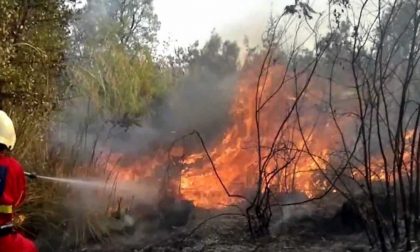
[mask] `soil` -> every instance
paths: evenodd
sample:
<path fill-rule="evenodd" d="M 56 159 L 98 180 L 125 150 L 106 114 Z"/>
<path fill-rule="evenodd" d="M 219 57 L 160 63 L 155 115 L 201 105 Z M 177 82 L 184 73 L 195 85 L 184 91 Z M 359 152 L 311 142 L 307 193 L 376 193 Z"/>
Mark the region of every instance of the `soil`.
<path fill-rule="evenodd" d="M 128 234 L 116 234 L 103 243 L 91 244 L 82 248 L 66 251 L 84 251 L 94 252 L 98 251 L 111 252 L 136 252 L 145 251 L 190 252 L 201 251 L 216 252 L 279 251 L 286 251 L 319 252 L 323 251 L 340 252 L 357 252 L 372 251 L 365 234 L 359 230 L 358 226 L 348 225 L 349 221 L 343 223 L 343 217 L 341 213 L 341 203 L 337 203 L 335 209 L 315 204 L 308 204 L 278 209 L 274 209 L 274 213 L 271 231 L 271 236 L 259 239 L 251 239 L 247 230 L 246 221 L 243 217 L 230 214 L 229 210 L 219 211 L 212 211 L 200 209 L 194 209 L 186 226 L 163 229 L 156 220 L 144 220 L 138 223 L 134 233 Z M 347 220 L 353 217 L 345 212 Z M 211 216 L 221 216 L 208 220 Z"/>
<path fill-rule="evenodd" d="M 331 194 L 320 200 L 298 205 L 277 207 L 273 208 L 273 215 L 270 230 L 270 236 L 258 239 L 252 239 L 249 234 L 246 220 L 243 216 L 238 214 L 238 208 L 218 210 L 210 210 L 195 208 L 192 203 L 184 200 L 168 200 L 156 207 L 151 207 L 140 205 L 134 208 L 134 212 L 129 215 L 123 215 L 117 220 L 113 218 L 101 220 L 100 223 L 112 232 L 98 241 L 92 241 L 85 245 L 77 248 L 62 247 L 64 236 L 54 235 L 62 240 L 57 243 L 62 248 L 52 247 L 48 250 L 45 246 L 40 251 L 75 252 L 147 252 L 151 251 L 164 252 L 214 252 L 224 252 L 278 251 L 315 252 L 327 251 L 336 252 L 351 252 L 378 251 L 371 248 L 364 229 L 364 223 L 359 212 L 340 196 L 336 194 Z M 298 195 L 290 195 L 283 196 L 282 205 L 301 201 L 306 199 Z M 378 209 L 385 213 L 386 206 L 378 205 Z M 363 198 L 357 200 L 363 203 Z M 420 251 L 415 249 L 411 252 Z M 51 239 L 47 239 L 51 244 Z"/>

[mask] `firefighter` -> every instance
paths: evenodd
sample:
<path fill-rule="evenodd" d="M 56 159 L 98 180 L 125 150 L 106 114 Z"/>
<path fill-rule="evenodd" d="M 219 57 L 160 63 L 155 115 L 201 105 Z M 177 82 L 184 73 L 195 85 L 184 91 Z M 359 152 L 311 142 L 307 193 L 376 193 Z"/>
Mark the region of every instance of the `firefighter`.
<path fill-rule="evenodd" d="M 13 225 L 13 219 L 16 208 L 22 205 L 25 196 L 26 186 L 24 171 L 18 161 L 7 155 L 7 152 L 12 150 L 16 141 L 16 136 L 13 122 L 5 112 L 0 110 L 0 252 L 37 252 L 38 250 L 33 242 L 16 231 Z"/>

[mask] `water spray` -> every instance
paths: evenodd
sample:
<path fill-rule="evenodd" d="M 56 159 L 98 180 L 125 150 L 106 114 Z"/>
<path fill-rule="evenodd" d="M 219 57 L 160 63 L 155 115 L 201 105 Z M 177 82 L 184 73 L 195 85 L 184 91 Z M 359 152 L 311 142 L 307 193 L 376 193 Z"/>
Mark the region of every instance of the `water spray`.
<path fill-rule="evenodd" d="M 37 175 L 36 173 L 28 172 L 24 172 L 24 175 L 31 179 L 40 179 L 47 180 L 60 183 L 71 184 L 84 187 L 90 187 L 95 188 L 102 187 L 106 187 L 106 183 L 102 180 L 90 181 L 78 179 L 59 178 L 46 176 Z"/>
<path fill-rule="evenodd" d="M 106 181 L 99 179 L 88 180 L 84 179 L 61 178 L 56 177 L 44 176 L 31 172 L 24 172 L 24 175 L 31 179 L 40 179 L 49 181 L 54 182 L 61 183 L 80 188 L 91 189 L 100 189 L 113 190 L 117 189 L 120 191 L 132 192 L 139 188 L 143 186 L 140 184 L 132 184 L 125 182 L 122 184 L 118 185 L 118 188 L 114 185 L 106 182 Z"/>
<path fill-rule="evenodd" d="M 102 179 L 70 178 L 66 178 L 54 177 L 39 175 L 33 172 L 29 172 L 25 171 L 24 174 L 27 177 L 32 180 L 42 180 L 47 181 L 53 183 L 59 183 L 80 190 L 99 190 L 107 193 L 109 192 L 118 193 L 120 196 L 128 198 L 130 197 L 134 199 L 134 195 L 137 202 L 143 204 L 149 205 L 153 206 L 159 197 L 160 184 L 153 184 L 143 181 L 121 181 L 117 183 L 110 181 Z"/>

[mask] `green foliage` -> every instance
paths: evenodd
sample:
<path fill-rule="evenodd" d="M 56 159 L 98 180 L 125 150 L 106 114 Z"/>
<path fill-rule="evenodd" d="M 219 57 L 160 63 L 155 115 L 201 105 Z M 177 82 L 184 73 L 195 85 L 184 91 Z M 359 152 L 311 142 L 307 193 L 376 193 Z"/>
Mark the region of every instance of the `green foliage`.
<path fill-rule="evenodd" d="M 66 9 L 63 1 L 37 1 L 36 3 L 24 1 L 12 1 L 0 0 L 0 7 L 0 36 L 3 40 L 0 44 L 0 102 L 1 108 L 10 114 L 15 123 L 18 138 L 16 151 L 17 157 L 23 159 L 24 164 L 33 169 L 40 168 L 39 161 L 44 159 L 45 149 L 39 147 L 43 143 L 50 114 L 57 102 L 57 96 L 56 81 L 61 72 L 64 52 L 66 46 L 67 32 L 66 24 L 69 13 Z M 31 159 L 28 155 L 38 155 L 36 159 Z M 37 162 L 36 166 L 29 161 Z"/>
<path fill-rule="evenodd" d="M 107 120 L 120 120 L 124 117 L 137 118 L 145 113 L 148 105 L 165 91 L 170 75 L 159 69 L 148 52 L 131 55 L 120 45 L 116 44 L 111 44 L 104 48 L 92 52 L 90 61 L 80 66 L 76 65 L 72 67 L 71 71 L 74 83 L 77 85 L 76 90 L 91 101 L 101 116 Z"/>
<path fill-rule="evenodd" d="M 58 87 L 58 79 L 63 68 L 64 52 L 67 46 L 68 32 L 67 22 L 71 13 L 66 7 L 64 0 L 39 0 L 35 1 L 17 0 L 0 0 L 0 102 L 0 108 L 8 112 L 15 124 L 17 136 L 17 144 L 12 154 L 20 161 L 26 170 L 37 172 L 41 174 L 53 174 L 57 173 L 56 167 L 49 163 L 48 150 L 48 129 L 51 114 L 57 104 L 59 96 Z M 59 203 L 56 188 L 52 185 L 29 184 L 27 203 L 21 212 L 27 217 L 26 223 L 44 223 L 35 230 L 32 225 L 28 230 L 31 235 L 36 235 L 40 229 L 50 228 L 54 223 L 55 207 Z"/>
<path fill-rule="evenodd" d="M 54 78 L 58 76 L 62 66 L 63 54 L 66 44 L 67 33 L 66 22 L 69 13 L 64 6 L 64 1 L 37 1 L 36 4 L 25 1 L 7 1 L 3 0 L 0 4 L 0 14 L 2 18 L 0 21 L 0 36 L 2 39 L 0 46 L 0 74 L 1 104 L 3 108 L 9 108 L 17 105 L 25 107 L 27 113 L 32 114 L 39 113 L 35 116 L 40 116 L 39 112 L 49 112 L 54 104 Z"/>
<path fill-rule="evenodd" d="M 148 105 L 165 91 L 171 77 L 168 71 L 161 67 L 152 56 L 151 52 L 156 40 L 156 34 L 160 25 L 154 12 L 151 0 L 119 0 L 115 1 L 107 0 L 93 1 L 88 1 L 84 8 L 80 9 L 72 22 L 72 45 L 69 54 L 75 58 L 69 66 L 69 81 L 72 88 L 72 93 L 94 105 L 95 116 L 100 116 L 104 121 L 110 121 L 127 126 L 136 124 L 135 119 L 146 113 Z M 97 117 L 88 120 L 96 120 Z"/>

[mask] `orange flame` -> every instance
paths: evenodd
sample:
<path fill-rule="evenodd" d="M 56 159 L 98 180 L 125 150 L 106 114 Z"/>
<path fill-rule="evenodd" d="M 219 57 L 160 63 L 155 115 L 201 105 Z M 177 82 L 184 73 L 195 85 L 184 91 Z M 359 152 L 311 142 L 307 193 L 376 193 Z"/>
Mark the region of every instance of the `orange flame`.
<path fill-rule="evenodd" d="M 315 178 L 314 174 L 325 168 L 329 155 L 329 151 L 338 141 L 338 135 L 333 124 L 325 112 L 319 112 L 324 104 L 327 85 L 319 81 L 313 81 L 309 89 L 301 99 L 302 105 L 296 108 L 292 107 L 297 98 L 296 94 L 305 84 L 306 78 L 301 76 L 297 85 L 294 81 L 285 82 L 281 89 L 259 113 L 261 144 L 261 155 L 263 159 L 270 153 L 270 146 L 280 149 L 285 148 L 267 163 L 267 173 L 271 172 L 285 164 L 288 159 L 294 160 L 278 173 L 270 182 L 271 191 L 284 191 L 299 190 L 311 196 L 327 185 Z M 258 69 L 249 69 L 242 74 L 238 87 L 237 94 L 230 112 L 232 121 L 220 141 L 209 149 L 209 153 L 222 180 L 231 194 L 245 194 L 247 190 L 255 187 L 257 180 L 259 158 L 257 148 L 256 111 L 255 102 L 256 82 L 258 74 Z M 180 172 L 180 182 L 179 189 L 182 196 L 191 201 L 197 206 L 205 208 L 216 208 L 235 203 L 238 201 L 227 196 L 205 154 L 202 150 L 184 156 L 176 154 L 183 169 Z M 148 156 L 142 157 L 124 169 L 118 169 L 122 180 L 137 180 L 154 174 L 159 169 L 167 165 L 167 153 L 163 148 Z M 265 84 L 261 84 L 261 100 L 267 99 L 284 82 L 283 77 L 289 78 L 283 66 L 273 66 L 270 70 Z M 290 110 L 293 114 L 282 129 L 279 139 L 276 143 L 272 142 L 280 126 Z M 110 168 L 118 168 L 123 165 L 111 161 Z M 306 154 L 307 147 L 312 151 L 313 156 Z M 298 121 L 295 110 L 299 111 L 300 116 Z M 297 127 L 299 121 L 302 130 Z M 302 137 L 302 133 L 306 140 L 306 144 Z"/>

